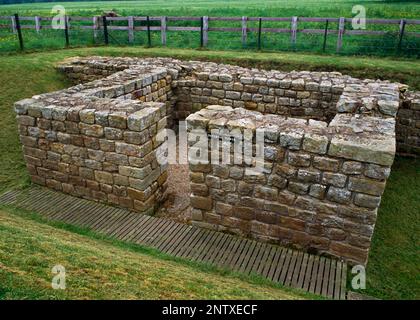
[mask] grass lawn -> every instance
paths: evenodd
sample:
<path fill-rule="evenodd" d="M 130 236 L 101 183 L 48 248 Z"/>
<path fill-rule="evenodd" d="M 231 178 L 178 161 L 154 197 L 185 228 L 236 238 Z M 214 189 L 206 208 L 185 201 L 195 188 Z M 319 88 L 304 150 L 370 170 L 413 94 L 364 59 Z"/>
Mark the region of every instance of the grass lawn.
<path fill-rule="evenodd" d="M 152 48 L 102 48 L 75 49 L 19 55 L 3 56 L 0 61 L 0 135 L 0 192 L 13 188 L 26 186 L 29 182 L 22 157 L 12 105 L 16 101 L 39 93 L 56 90 L 67 87 L 69 83 L 53 69 L 53 65 L 67 57 L 79 55 L 95 55 L 170 56 L 188 59 L 206 59 L 222 62 L 236 63 L 247 66 L 256 66 L 272 69 L 290 70 L 295 69 L 318 70 L 334 70 L 360 77 L 380 78 L 401 81 L 419 89 L 420 62 L 416 60 L 365 58 L 328 57 L 319 55 L 236 52 L 223 52 Z M 369 260 L 367 277 L 368 287 L 365 293 L 381 298 L 410 299 L 420 298 L 418 268 L 419 264 L 419 238 L 420 199 L 418 195 L 420 188 L 420 160 L 397 158 L 392 170 L 378 215 L 378 219 Z M 42 254 L 44 245 L 38 245 L 32 248 L 33 252 L 22 251 L 26 256 L 15 255 L 15 259 L 36 259 L 37 253 Z M 9 295 L 24 289 L 10 279 L 13 273 L 7 273 L 9 278 Z M 1 228 L 0 238 L 7 240 L 10 236 L 4 236 L 8 229 Z M 8 222 L 15 218 L 3 212 Z M 42 285 L 50 276 L 48 267 Z M 46 290 L 38 293 L 31 292 L 45 298 Z M 16 274 L 24 275 L 26 271 L 20 271 Z M 177 292 L 165 292 L 174 296 Z M 43 229 L 41 225 L 37 224 L 36 228 Z M 5 269 L 0 264 L 0 272 Z"/>
<path fill-rule="evenodd" d="M 187 15 L 201 16 L 205 15 L 212 16 L 280 16 L 284 17 L 297 15 L 302 16 L 337 17 L 339 16 L 348 17 L 352 16 L 352 6 L 357 5 L 362 5 L 366 8 L 368 16 L 372 18 L 417 18 L 418 1 L 352 0 L 266 0 L 258 2 L 254 0 L 141 0 L 139 1 L 100 1 L 28 3 L 0 6 L 0 13 L 11 14 L 17 12 L 30 15 L 41 14 L 51 14 L 51 10 L 54 5 L 61 5 L 65 7 L 68 14 L 92 15 L 100 14 L 104 11 L 115 10 L 122 15 L 172 15 L 176 16 Z"/>
<path fill-rule="evenodd" d="M 246 281 L 232 275 L 208 271 L 204 269 L 143 252 L 144 250 L 116 245 L 110 241 L 96 239 L 58 228 L 15 214 L 0 209 L 0 299 L 203 299 L 301 299 L 310 295 L 300 294 L 265 283 L 250 280 Z M 54 265 L 63 265 L 66 270 L 66 290 L 53 290 L 50 284 L 54 275 L 51 270 Z"/>

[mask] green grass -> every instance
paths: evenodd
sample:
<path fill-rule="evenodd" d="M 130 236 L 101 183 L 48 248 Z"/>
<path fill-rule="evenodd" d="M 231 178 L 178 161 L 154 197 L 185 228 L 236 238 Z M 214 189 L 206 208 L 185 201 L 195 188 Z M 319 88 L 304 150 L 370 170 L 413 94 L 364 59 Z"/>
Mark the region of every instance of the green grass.
<path fill-rule="evenodd" d="M 419 90 L 418 76 L 420 72 L 420 62 L 416 60 L 365 58 L 330 57 L 304 54 L 283 54 L 240 52 L 242 53 L 151 48 L 151 49 L 103 47 L 97 48 L 62 50 L 48 52 L 5 56 L 0 61 L 0 111 L 2 115 L 0 121 L 0 193 L 8 189 L 27 186 L 29 182 L 21 152 L 12 105 L 16 101 L 36 94 L 61 89 L 70 85 L 65 78 L 53 69 L 54 64 L 70 56 L 104 55 L 155 56 L 171 56 L 187 59 L 204 59 L 272 69 L 293 70 L 334 70 L 360 77 L 380 78 L 394 80 L 410 84 Z M 367 272 L 368 287 L 365 293 L 381 298 L 406 299 L 420 299 L 418 268 L 420 262 L 418 255 L 419 248 L 418 237 L 420 233 L 418 225 L 420 210 L 420 201 L 418 195 L 420 188 L 420 160 L 397 158 L 392 170 L 379 212 Z M 30 257 L 19 257 L 24 260 Z"/>
<path fill-rule="evenodd" d="M 52 226 L 32 218 L 27 214 L 14 210 L 12 214 L 3 208 L 0 212 L 0 299 L 210 299 L 299 299 L 316 297 L 281 287 L 257 278 L 242 276 L 205 266 L 186 262 L 179 259 L 175 260 L 150 250 L 134 245 L 127 245 L 93 235 L 84 230 L 66 231 L 64 225 Z M 66 290 L 54 290 L 51 286 L 53 275 L 51 270 L 54 265 L 63 265 L 66 270 Z"/>
<path fill-rule="evenodd" d="M 419 7 L 416 1 L 353 0 L 267 0 L 260 2 L 252 0 L 208 0 L 204 1 L 196 0 L 142 0 L 140 1 L 97 1 L 42 3 L 34 3 L 7 5 L 1 7 L 1 12 L 12 14 L 18 11 L 23 14 L 50 14 L 53 5 L 61 5 L 65 7 L 68 14 L 78 14 L 89 15 L 100 14 L 104 11 L 115 10 L 122 15 L 136 14 L 141 15 L 189 15 L 200 16 L 204 15 L 215 16 L 293 16 L 298 12 L 300 16 L 338 17 L 338 16 L 351 17 L 353 5 L 364 5 L 368 16 L 374 18 L 414 18 L 419 17 L 415 10 Z"/>
<path fill-rule="evenodd" d="M 420 260 L 419 254 L 420 246 L 419 238 L 420 234 L 420 196 L 420 160 L 397 158 L 392 168 L 391 175 L 387 183 L 387 187 L 383 196 L 381 206 L 378 213 L 378 217 L 367 268 L 367 287 L 366 294 L 386 299 L 420 299 L 420 276 L 419 272 Z"/>
<path fill-rule="evenodd" d="M 268 17 L 273 16 L 290 17 L 294 16 L 307 17 L 353 17 L 352 9 L 354 5 L 363 5 L 366 9 L 367 18 L 419 19 L 420 5 L 416 1 L 348 0 L 335 1 L 325 0 L 305 0 L 287 1 L 273 0 L 258 2 L 248 0 L 216 1 L 173 0 L 164 1 L 143 0 L 139 1 L 72 2 L 17 4 L 0 6 L 0 16 L 18 13 L 22 16 L 52 16 L 51 9 L 56 4 L 64 6 L 68 15 L 83 16 L 101 15 L 106 11 L 114 11 L 123 16 L 165 16 L 231 16 Z M 404 36 L 400 52 L 397 50 L 399 25 L 371 25 L 367 24 L 367 29 L 388 31 L 387 35 L 344 36 L 342 54 L 351 55 L 402 55 L 418 57 L 420 50 L 420 39 L 412 36 Z M 296 46 L 291 44 L 289 33 L 274 34 L 270 33 L 263 33 L 261 38 L 263 51 L 301 51 L 321 53 L 323 48 L 323 34 L 312 34 L 298 33 Z M 208 47 L 213 50 L 257 50 L 257 32 L 249 32 L 247 44 L 242 46 L 240 33 L 211 31 L 209 35 Z M 62 48 L 64 44 L 64 35 L 62 30 L 43 30 L 39 36 L 35 31 L 24 29 L 23 34 L 26 49 L 36 50 L 48 48 Z M 168 31 L 167 45 L 171 47 L 184 48 L 198 48 L 200 43 L 199 32 L 182 32 Z M 73 21 L 72 26 L 76 28 L 70 32 L 71 44 L 79 46 L 93 45 L 94 41 L 90 30 L 81 29 L 76 26 L 91 23 Z M 18 50 L 17 38 L 7 29 L 0 29 L 0 52 L 9 52 Z M 110 31 L 110 43 L 128 45 L 127 31 Z M 298 29 L 324 29 L 325 23 L 300 21 L 298 25 Z M 327 37 L 326 53 L 335 53 L 337 37 L 334 33 Z M 241 22 L 211 21 L 210 27 L 240 27 Z M 290 28 L 290 21 L 284 22 L 264 22 L 262 27 Z M 136 32 L 134 45 L 143 45 L 147 43 L 146 32 Z M 199 26 L 199 21 L 173 21 L 168 24 L 174 26 Z M 156 46 L 160 45 L 160 32 L 152 32 L 152 43 Z M 407 25 L 405 32 L 420 32 L 420 27 L 415 25 Z M 337 30 L 339 23 L 329 22 L 329 30 Z M 248 28 L 257 28 L 258 21 L 248 23 Z M 100 35 L 96 43 L 103 43 L 103 36 Z M 352 29 L 351 23 L 346 23 L 346 30 Z M 122 22 L 112 22 L 118 25 L 127 25 Z M 152 25 L 160 26 L 159 22 L 152 22 Z M 145 25 L 138 21 L 135 25 Z"/>

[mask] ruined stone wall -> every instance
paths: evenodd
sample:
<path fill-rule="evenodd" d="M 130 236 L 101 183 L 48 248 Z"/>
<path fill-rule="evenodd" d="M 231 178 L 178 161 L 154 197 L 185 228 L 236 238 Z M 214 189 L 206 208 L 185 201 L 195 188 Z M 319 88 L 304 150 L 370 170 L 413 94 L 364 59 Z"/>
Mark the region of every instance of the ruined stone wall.
<path fill-rule="evenodd" d="M 170 78 L 164 70 L 142 70 L 142 75 L 133 77 L 129 72 L 118 73 L 111 77 L 50 94 L 42 95 L 16 103 L 17 121 L 27 167 L 33 182 L 42 185 L 77 196 L 109 203 L 146 213 L 151 214 L 165 196 L 167 172 L 165 167 L 157 162 L 156 151 L 162 143 L 156 139 L 157 133 L 167 126 L 168 112 L 172 108 L 170 103 L 166 102 L 170 96 Z"/>
<path fill-rule="evenodd" d="M 233 144 L 229 148 L 231 155 L 229 164 L 218 163 L 204 161 L 190 164 L 192 218 L 195 225 L 212 229 L 230 232 L 263 240 L 329 253 L 355 263 L 366 263 L 379 205 L 395 152 L 394 119 L 366 116 L 355 118 L 347 114 L 338 115 L 329 125 L 325 122 L 267 115 L 239 108 L 211 106 L 187 117 L 191 153 L 195 152 L 194 145 L 198 142 L 196 130 L 203 130 L 211 136 L 212 130 L 219 129 L 229 133 L 234 137 L 233 130 L 243 131 L 248 130 L 264 130 L 264 170 L 256 175 L 251 165 L 233 163 Z M 358 133 L 354 132 L 353 128 L 358 128 Z M 209 152 L 212 144 L 209 139 Z"/>
<path fill-rule="evenodd" d="M 397 115 L 396 134 L 398 152 L 404 155 L 420 156 L 420 92 L 412 92 L 408 91 L 405 95 Z"/>
<path fill-rule="evenodd" d="M 171 70 L 173 101 L 173 111 L 171 115 L 174 120 L 183 120 L 189 115 L 209 105 L 223 105 L 235 107 L 241 107 L 266 113 L 270 113 L 303 118 L 309 118 L 330 121 L 337 111 L 336 105 L 343 93 L 344 88 L 348 85 L 358 90 L 363 91 L 366 85 L 376 82 L 372 80 L 360 80 L 334 72 L 291 72 L 267 71 L 206 62 L 186 61 L 164 58 L 147 58 L 143 59 L 131 58 L 88 57 L 90 58 L 71 58 L 57 67 L 76 83 L 86 82 L 135 66 L 164 67 Z M 399 107 L 396 124 L 397 142 L 397 152 L 404 155 L 420 156 L 419 92 L 407 91 L 406 96 Z M 351 105 L 356 108 L 360 101 Z M 170 118 L 170 125 L 174 124 Z M 368 95 L 365 99 L 370 99 Z"/>
<path fill-rule="evenodd" d="M 190 164 L 191 202 L 194 223 L 201 226 L 240 234 L 283 244 L 290 244 L 338 256 L 351 262 L 366 263 L 377 212 L 395 154 L 395 116 L 398 120 L 398 142 L 409 152 L 418 152 L 418 95 L 408 92 L 401 100 L 400 93 L 402 86 L 385 81 L 361 80 L 331 72 L 293 72 L 265 71 L 213 63 L 192 61 L 185 62 L 166 58 L 112 58 L 92 57 L 67 61 L 58 67 L 78 84 L 68 89 L 37 96 L 16 103 L 17 120 L 27 166 L 33 182 L 77 196 L 109 203 L 151 214 L 165 197 L 167 173 L 166 165 L 157 161 L 163 142 L 156 138 L 162 129 L 174 127 L 175 121 L 187 118 L 189 130 L 200 128 L 212 137 L 212 129 L 265 130 L 264 169 L 260 175 L 246 175 L 249 164 Z"/>

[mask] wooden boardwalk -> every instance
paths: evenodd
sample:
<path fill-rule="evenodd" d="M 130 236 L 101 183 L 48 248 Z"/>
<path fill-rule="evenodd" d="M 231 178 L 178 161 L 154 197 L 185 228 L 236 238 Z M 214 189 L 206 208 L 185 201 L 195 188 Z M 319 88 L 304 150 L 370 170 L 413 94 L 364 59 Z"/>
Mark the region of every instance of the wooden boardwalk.
<path fill-rule="evenodd" d="M 183 224 L 165 219 L 142 215 L 134 212 L 101 204 L 91 201 L 77 198 L 44 188 L 34 187 L 23 191 L 10 191 L 0 196 L 0 205 L 8 205 L 27 210 L 33 211 L 50 220 L 58 221 L 77 226 L 89 228 L 96 232 L 104 234 L 117 239 L 157 249 L 170 255 L 209 264 L 247 274 L 257 274 L 277 283 L 296 288 L 333 299 L 346 299 L 346 281 L 347 265 L 343 262 L 265 243 Z"/>

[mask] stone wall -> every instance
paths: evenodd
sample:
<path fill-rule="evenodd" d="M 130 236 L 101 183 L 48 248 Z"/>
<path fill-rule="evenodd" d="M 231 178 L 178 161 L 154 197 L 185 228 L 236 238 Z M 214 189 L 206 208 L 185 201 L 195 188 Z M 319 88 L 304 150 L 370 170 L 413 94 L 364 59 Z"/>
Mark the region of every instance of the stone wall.
<path fill-rule="evenodd" d="M 72 58 L 58 66 L 59 70 L 66 73 L 71 79 L 77 83 L 89 81 L 135 66 L 150 67 L 164 67 L 171 71 L 174 100 L 174 108 L 172 116 L 174 120 L 183 120 L 189 115 L 209 105 L 225 105 L 235 107 L 241 107 L 266 113 L 330 121 L 337 112 L 337 103 L 340 98 L 346 98 L 352 90 L 365 91 L 368 87 L 385 81 L 363 80 L 354 78 L 335 72 L 282 72 L 274 70 L 268 71 L 207 62 L 187 61 L 165 58 L 147 58 L 143 59 L 131 58 L 88 57 L 90 58 Z M 418 108 L 420 92 L 407 91 L 399 106 L 396 125 L 397 141 L 397 152 L 403 155 L 420 156 L 419 106 Z M 357 110 L 358 105 L 369 105 L 369 99 L 376 98 L 368 94 L 363 97 L 365 101 L 353 101 L 349 110 Z M 406 86 L 400 85 L 401 90 L 405 90 Z"/>
<path fill-rule="evenodd" d="M 193 224 L 217 230 L 227 231 L 268 241 L 297 246 L 331 254 L 356 263 L 366 263 L 377 214 L 386 180 L 389 175 L 395 151 L 394 119 L 368 116 L 356 117 L 345 114 L 337 115 L 329 125 L 325 122 L 267 115 L 239 108 L 211 106 L 187 117 L 191 153 L 195 152 L 196 130 L 203 130 L 211 136 L 217 134 L 217 129 L 226 132 L 233 138 L 235 129 L 241 132 L 264 130 L 264 169 L 260 174 L 244 163 L 233 164 L 233 145 L 228 147 L 231 152 L 230 164 L 224 164 L 206 161 L 190 164 L 191 198 Z"/>
<path fill-rule="evenodd" d="M 397 149 L 399 153 L 403 155 L 420 156 L 420 92 L 412 92 L 408 91 L 405 95 L 397 115 L 396 133 L 397 143 Z"/>
<path fill-rule="evenodd" d="M 356 263 L 366 263 L 377 212 L 395 154 L 395 116 L 398 121 L 397 140 L 407 153 L 418 153 L 419 106 L 417 93 L 407 92 L 400 98 L 404 86 L 386 81 L 362 80 L 332 72 L 293 72 L 267 71 L 206 62 L 184 61 L 166 58 L 115 58 L 92 57 L 70 59 L 59 66 L 77 85 L 61 91 L 39 95 L 16 103 L 17 120 L 27 166 L 33 182 L 77 196 L 109 203 L 151 214 L 166 196 L 167 165 L 157 161 L 164 145 L 156 138 L 162 129 L 176 127 L 177 121 L 187 118 L 190 138 L 194 128 L 201 128 L 212 137 L 212 129 L 265 130 L 264 171 L 258 175 L 245 174 L 251 165 L 190 164 L 191 202 L 194 223 L 201 226 L 328 253 Z M 256 151 L 259 145 L 254 141 Z"/>
<path fill-rule="evenodd" d="M 120 72 L 104 80 L 99 80 L 50 94 L 45 94 L 21 101 L 15 104 L 20 137 L 27 166 L 33 182 L 42 185 L 77 196 L 109 203 L 150 214 L 164 198 L 166 187 L 165 183 L 167 176 L 166 167 L 159 164 L 156 157 L 156 151 L 162 142 L 156 140 L 157 133 L 167 126 L 168 112 L 172 107 L 170 102 L 171 90 L 170 86 L 171 78 L 164 69 L 151 72 L 143 70 L 142 74 L 134 77 L 128 72 Z"/>

